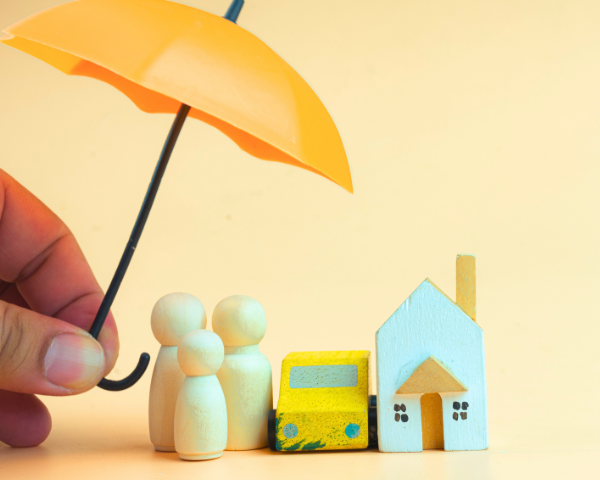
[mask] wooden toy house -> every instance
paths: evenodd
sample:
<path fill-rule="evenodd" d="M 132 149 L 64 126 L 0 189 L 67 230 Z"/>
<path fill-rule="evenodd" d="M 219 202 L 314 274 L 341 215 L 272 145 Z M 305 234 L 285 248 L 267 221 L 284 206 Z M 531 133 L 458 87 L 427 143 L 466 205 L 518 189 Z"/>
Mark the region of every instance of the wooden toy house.
<path fill-rule="evenodd" d="M 460 254 L 457 258 L 457 303 L 453 301 L 427 278 L 377 331 L 378 432 L 379 450 L 383 452 L 418 452 L 424 449 L 479 450 L 488 448 L 487 405 L 483 330 L 475 323 L 475 256 Z"/>

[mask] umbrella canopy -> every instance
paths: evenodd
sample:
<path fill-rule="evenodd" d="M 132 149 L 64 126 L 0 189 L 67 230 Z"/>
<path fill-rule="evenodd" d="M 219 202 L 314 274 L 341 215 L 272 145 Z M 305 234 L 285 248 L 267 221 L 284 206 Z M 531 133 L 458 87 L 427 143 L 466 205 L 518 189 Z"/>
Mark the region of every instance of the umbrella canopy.
<path fill-rule="evenodd" d="M 348 162 L 340 136 L 327 110 L 311 88 L 292 67 L 257 37 L 228 20 L 191 7 L 163 0 L 79 0 L 51 8 L 31 16 L 5 29 L 6 35 L 0 41 L 39 58 L 67 74 L 92 77 L 111 84 L 125 94 L 143 111 L 153 113 L 176 113 L 182 103 L 192 107 L 188 115 L 208 123 L 223 132 L 245 151 L 258 158 L 291 164 L 325 176 L 350 192 L 353 188 Z"/>
<path fill-rule="evenodd" d="M 280 57 L 256 37 L 235 24 L 245 0 L 233 0 L 225 19 L 190 7 L 163 0 L 77 0 L 35 14 L 5 29 L 6 35 L 0 41 L 34 56 L 68 74 L 92 77 L 109 83 L 125 94 L 142 110 L 151 113 L 177 113 L 173 123 L 127 245 L 90 329 L 90 334 L 97 338 L 127 270 L 148 217 L 170 157 L 187 115 L 192 116 L 218 128 L 248 153 L 258 158 L 291 164 L 319 174 L 352 192 L 352 180 L 342 141 L 328 112 L 307 83 Z M 137 382 L 148 366 L 150 357 L 143 353 L 134 372 L 120 381 L 104 379 L 97 385 L 107 390 L 118 391 L 128 388 Z"/>

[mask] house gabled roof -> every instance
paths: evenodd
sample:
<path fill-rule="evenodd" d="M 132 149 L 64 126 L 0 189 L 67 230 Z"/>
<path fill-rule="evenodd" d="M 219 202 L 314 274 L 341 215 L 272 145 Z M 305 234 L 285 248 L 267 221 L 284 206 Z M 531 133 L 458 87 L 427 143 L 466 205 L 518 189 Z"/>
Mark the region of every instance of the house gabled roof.
<path fill-rule="evenodd" d="M 437 393 L 464 392 L 469 390 L 453 373 L 450 369 L 434 356 L 430 356 L 427 360 L 424 361 L 400 387 L 395 394 L 414 394 Z"/>
<path fill-rule="evenodd" d="M 460 316 L 465 318 L 463 320 L 471 325 L 475 326 L 480 330 L 482 330 L 480 326 L 470 318 L 458 304 L 457 304 L 429 279 L 427 277 L 411 294 L 377 331 L 377 335 L 384 329 L 387 323 L 400 311 L 409 307 L 412 303 L 416 301 L 416 297 L 421 295 L 430 296 L 435 296 L 439 299 L 443 298 L 443 301 L 446 301 L 460 312 Z"/>

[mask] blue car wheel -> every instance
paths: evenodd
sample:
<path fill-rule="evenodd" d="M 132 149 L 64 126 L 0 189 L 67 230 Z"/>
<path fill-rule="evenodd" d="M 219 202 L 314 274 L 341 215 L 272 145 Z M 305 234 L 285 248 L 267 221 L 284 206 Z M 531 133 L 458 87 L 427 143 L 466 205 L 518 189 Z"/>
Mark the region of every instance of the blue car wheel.
<path fill-rule="evenodd" d="M 356 438 L 360 435 L 361 431 L 359 425 L 358 425 L 354 423 L 349 423 L 351 424 L 348 424 L 345 430 L 346 435 L 350 438 L 352 439 Z"/>
<path fill-rule="evenodd" d="M 288 424 L 284 426 L 283 431 L 283 435 L 287 438 L 291 439 L 296 437 L 298 434 L 298 428 L 296 425 L 292 424 Z"/>

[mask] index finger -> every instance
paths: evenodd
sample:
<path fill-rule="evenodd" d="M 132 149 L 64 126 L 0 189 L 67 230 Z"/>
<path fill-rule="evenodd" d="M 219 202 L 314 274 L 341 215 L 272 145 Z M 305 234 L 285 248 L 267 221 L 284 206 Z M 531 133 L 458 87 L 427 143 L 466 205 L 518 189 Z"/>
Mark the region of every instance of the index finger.
<path fill-rule="evenodd" d="M 0 280 L 15 284 L 23 298 L 33 311 L 71 323 L 85 330 L 89 330 L 104 295 L 71 231 L 48 207 L 4 171 L 0 169 Z M 110 312 L 98 339 L 104 348 L 110 369 L 114 365 L 119 349 L 117 330 L 114 318 Z"/>

